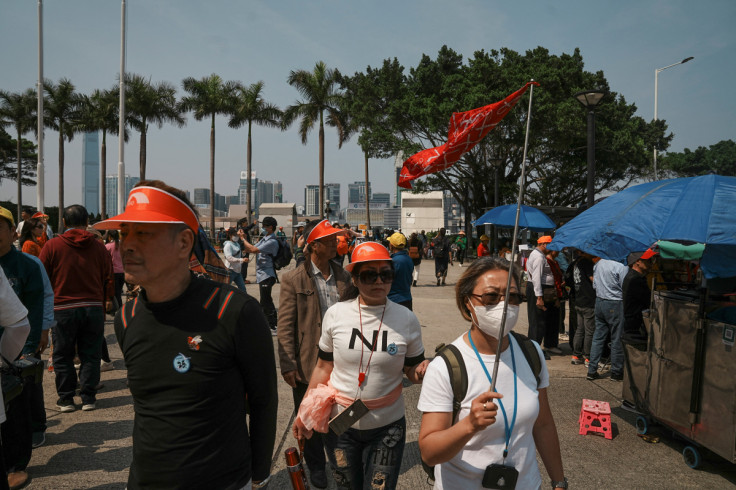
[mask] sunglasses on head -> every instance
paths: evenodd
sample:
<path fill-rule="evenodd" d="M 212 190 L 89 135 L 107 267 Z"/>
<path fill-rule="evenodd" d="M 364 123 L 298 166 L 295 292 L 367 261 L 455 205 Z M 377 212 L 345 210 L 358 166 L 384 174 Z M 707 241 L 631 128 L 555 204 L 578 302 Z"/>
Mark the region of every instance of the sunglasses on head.
<path fill-rule="evenodd" d="M 362 271 L 357 275 L 360 281 L 365 284 L 374 284 L 380 276 L 382 283 L 389 283 L 393 281 L 394 275 L 394 271 L 391 269 L 384 269 L 379 272 L 372 270 L 366 270 Z"/>
<path fill-rule="evenodd" d="M 511 305 L 517 306 L 521 304 L 522 300 L 522 296 L 517 293 L 510 293 L 506 295 L 497 293 L 485 293 L 480 295 L 476 294 L 471 294 L 472 297 L 478 298 L 483 306 L 493 306 L 498 304 L 501 300 L 501 298 L 505 298 L 507 302 Z"/>

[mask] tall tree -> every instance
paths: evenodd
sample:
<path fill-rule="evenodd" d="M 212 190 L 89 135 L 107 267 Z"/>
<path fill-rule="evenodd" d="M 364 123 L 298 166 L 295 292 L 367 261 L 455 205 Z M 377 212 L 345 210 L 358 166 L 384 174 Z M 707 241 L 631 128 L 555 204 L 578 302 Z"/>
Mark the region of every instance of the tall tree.
<path fill-rule="evenodd" d="M 264 83 L 260 81 L 245 87 L 238 84 L 235 90 L 235 97 L 232 109 L 232 114 L 229 124 L 230 128 L 238 128 L 244 125 L 248 127 L 246 156 L 247 162 L 247 197 L 246 202 L 247 214 L 249 223 L 252 215 L 252 197 L 251 182 L 252 160 L 252 138 L 251 131 L 253 123 L 264 126 L 273 127 L 280 127 L 282 112 L 277 106 L 264 100 L 262 94 Z"/>
<path fill-rule="evenodd" d="M 344 93 L 341 112 L 345 122 L 343 140 L 347 140 L 354 134 L 359 134 L 358 141 L 364 156 L 365 181 L 369 183 L 369 158 L 387 158 L 393 155 L 396 147 L 391 130 L 392 126 L 388 121 L 395 118 L 393 114 L 393 102 L 402 98 L 406 85 L 406 78 L 403 73 L 403 68 L 395 58 L 391 60 L 385 60 L 381 68 L 374 69 L 369 66 L 364 73 L 356 73 L 353 77 L 341 76 L 339 81 Z M 366 225 L 370 230 L 370 195 L 366 192 Z"/>
<path fill-rule="evenodd" d="M 326 123 L 337 128 L 339 141 L 343 141 L 343 127 L 340 115 L 340 106 L 343 95 L 338 86 L 340 74 L 336 69 L 329 69 L 323 61 L 318 61 L 311 72 L 304 70 L 291 71 L 287 79 L 288 83 L 297 89 L 304 100 L 298 100 L 285 110 L 283 120 L 283 129 L 289 128 L 296 119 L 300 118 L 299 132 L 302 143 L 306 145 L 309 132 L 314 128 L 315 123 L 319 122 L 319 196 L 320 216 L 324 218 L 324 126 L 325 120 L 324 113 L 327 112 Z"/>
<path fill-rule="evenodd" d="M 17 206 L 17 219 L 21 220 L 22 200 L 22 135 L 34 129 L 37 99 L 37 95 L 33 89 L 28 89 L 24 92 L 20 93 L 14 93 L 0 90 L 0 125 L 5 126 L 13 126 L 16 132 L 16 156 L 17 170 L 16 174 L 18 203 Z"/>
<path fill-rule="evenodd" d="M 152 83 L 151 80 L 136 74 L 126 74 L 126 117 L 129 124 L 140 133 L 140 147 L 139 162 L 140 180 L 146 180 L 147 132 L 151 123 L 156 124 L 160 129 L 166 121 L 181 127 L 186 124 L 176 100 L 176 88 L 171 84 L 167 82 Z"/>
<path fill-rule="evenodd" d="M 701 146 L 693 151 L 686 147 L 683 152 L 676 152 L 668 153 L 663 159 L 663 167 L 678 177 L 685 177 L 703 175 L 711 173 L 726 176 L 736 176 L 736 143 L 732 140 L 723 140 L 708 147 Z"/>
<path fill-rule="evenodd" d="M 234 102 L 235 91 L 237 84 L 233 82 L 223 82 L 220 76 L 213 73 L 209 76 L 198 80 L 191 77 L 184 79 L 182 83 L 183 88 L 189 95 L 182 98 L 180 107 L 183 112 L 192 111 L 196 120 L 200 121 L 206 118 L 211 118 L 210 143 L 210 234 L 213 241 L 215 237 L 215 209 L 216 205 L 215 192 L 215 115 L 226 115 L 232 113 Z"/>
<path fill-rule="evenodd" d="M 59 132 L 59 207 L 58 214 L 59 232 L 62 233 L 63 223 L 62 218 L 64 207 L 64 141 L 71 141 L 78 129 L 79 112 L 83 97 L 75 91 L 75 87 L 69 79 L 63 78 L 56 84 L 49 80 L 44 81 L 44 86 L 47 96 L 47 101 L 44 105 L 47 120 L 46 125 Z"/>
<path fill-rule="evenodd" d="M 100 153 L 100 168 L 101 180 L 100 184 L 101 214 L 103 218 L 107 216 L 106 203 L 106 137 L 107 133 L 117 134 L 119 130 L 119 89 L 115 88 L 108 90 L 94 90 L 91 96 L 84 96 L 80 115 L 80 130 L 87 132 L 102 131 L 102 141 Z M 124 139 L 128 140 L 127 130 Z"/>
<path fill-rule="evenodd" d="M 17 142 L 0 124 L 0 179 L 18 180 L 17 155 Z M 21 166 L 20 178 L 24 186 L 35 186 L 37 182 L 33 179 L 36 175 L 37 153 L 36 154 L 37 147 L 33 142 L 23 138 L 21 142 L 21 150 L 20 154 Z"/>

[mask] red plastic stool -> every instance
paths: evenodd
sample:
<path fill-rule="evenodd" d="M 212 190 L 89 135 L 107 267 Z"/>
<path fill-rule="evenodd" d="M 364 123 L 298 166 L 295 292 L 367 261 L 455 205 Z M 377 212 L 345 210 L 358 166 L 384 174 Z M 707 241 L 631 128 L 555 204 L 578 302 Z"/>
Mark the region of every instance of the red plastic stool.
<path fill-rule="evenodd" d="M 579 432 L 580 435 L 595 434 L 601 434 L 607 439 L 612 439 L 612 435 L 610 415 L 611 413 L 610 406 L 608 402 L 583 399 L 582 406 L 579 418 L 579 423 L 580 427 Z"/>

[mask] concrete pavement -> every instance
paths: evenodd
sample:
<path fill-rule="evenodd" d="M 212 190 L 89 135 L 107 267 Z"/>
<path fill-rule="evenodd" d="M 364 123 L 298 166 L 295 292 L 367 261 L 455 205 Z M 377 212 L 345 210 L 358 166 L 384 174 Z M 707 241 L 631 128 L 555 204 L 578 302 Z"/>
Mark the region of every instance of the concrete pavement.
<path fill-rule="evenodd" d="M 681 453 L 684 444 L 663 428 L 654 428 L 653 433 L 662 435 L 659 443 L 648 443 L 636 435 L 634 424 L 636 416 L 619 408 L 622 384 L 605 378 L 594 382 L 585 380 L 585 367 L 570 365 L 569 348 L 565 343 L 566 355 L 553 357 L 547 364 L 550 374 L 549 397 L 559 434 L 565 471 L 572 488 L 736 488 L 736 467 L 715 456 L 707 457 L 702 469 L 692 470 L 684 464 Z M 133 405 L 125 383 L 126 371 L 113 331 L 112 322 L 108 321 L 105 332 L 115 370 L 102 373 L 103 388 L 98 395 L 97 410 L 90 412 L 61 413 L 57 410 L 53 374 L 45 373 L 44 386 L 49 428 L 45 445 L 34 450 L 28 471 L 32 479 L 26 488 L 39 489 L 125 489 L 132 448 Z M 464 269 L 457 264 L 450 268 L 447 287 L 437 287 L 433 278 L 433 261 L 424 261 L 421 267 L 419 285 L 413 289 L 415 311 L 422 325 L 423 342 L 429 357 L 437 344 L 450 342 L 468 328 L 469 324 L 462 319 L 455 304 L 454 284 Z M 421 417 L 416 408 L 420 386 L 410 386 L 404 390 L 407 409 L 407 441 L 399 489 L 429 489 L 420 463 L 417 440 Z M 279 413 L 272 482 L 268 488 L 290 489 L 282 451 L 295 444 L 288 427 L 293 408 L 291 389 L 283 382 L 279 382 Z M 578 436 L 578 416 L 583 398 L 608 401 L 613 409 L 614 439 L 610 440 L 595 436 Z M 527 333 L 526 306 L 522 305 L 517 331 Z M 258 285 L 249 284 L 248 293 L 258 298 Z M 540 462 L 545 489 L 549 479 Z M 255 282 L 254 267 L 250 267 L 250 281 Z M 277 303 L 279 288 L 277 284 L 273 293 Z"/>

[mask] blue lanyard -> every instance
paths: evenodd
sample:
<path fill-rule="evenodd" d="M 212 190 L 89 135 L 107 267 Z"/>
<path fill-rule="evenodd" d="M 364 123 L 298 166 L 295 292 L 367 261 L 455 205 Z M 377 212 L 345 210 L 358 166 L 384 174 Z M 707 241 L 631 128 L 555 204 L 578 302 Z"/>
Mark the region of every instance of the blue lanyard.
<path fill-rule="evenodd" d="M 505 427 L 505 448 L 503 454 L 504 461 L 507 456 L 511 435 L 515 424 L 517 412 L 517 403 L 518 397 L 515 358 L 513 344 L 509 338 L 509 346 L 511 350 L 512 365 L 514 376 L 514 410 L 511 424 L 509 427 L 506 411 L 503 403 L 501 399 L 497 399 L 503 414 Z M 489 381 L 489 384 L 492 384 L 492 378 L 475 345 L 472 339 L 471 331 L 469 329 L 468 334 L 469 341 Z M 497 355 L 501 355 L 500 351 Z"/>

